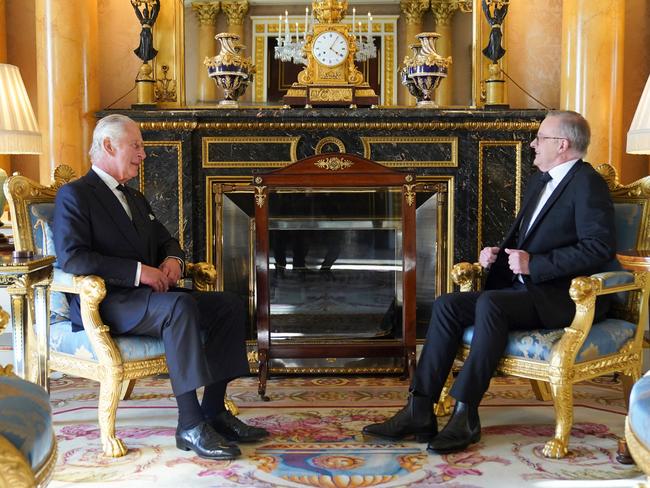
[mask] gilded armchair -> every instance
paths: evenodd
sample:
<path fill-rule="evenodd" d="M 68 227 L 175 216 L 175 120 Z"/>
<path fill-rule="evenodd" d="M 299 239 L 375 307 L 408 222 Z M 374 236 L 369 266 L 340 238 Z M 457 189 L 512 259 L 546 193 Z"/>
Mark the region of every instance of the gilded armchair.
<path fill-rule="evenodd" d="M 103 451 L 107 456 L 120 457 L 127 453 L 127 448 L 114 430 L 119 399 L 128 399 L 137 379 L 168 372 L 162 340 L 150 337 L 134 336 L 111 337 L 109 326 L 103 323 L 99 313 L 99 306 L 106 293 L 104 281 L 96 276 L 75 276 L 58 269 L 55 262 L 50 298 L 50 333 L 49 366 L 51 370 L 100 382 L 98 415 Z M 11 214 L 15 248 L 18 251 L 31 251 L 37 254 L 55 254 L 51 224 L 53 217 L 55 194 L 59 188 L 74 177 L 74 173 L 70 167 L 63 165 L 54 169 L 52 186 L 43 186 L 21 175 L 14 175 L 6 181 L 4 188 Z M 188 264 L 186 270 L 196 289 L 206 291 L 215 289 L 216 273 L 214 267 L 206 263 Z M 64 293 L 79 294 L 84 330 L 76 333 L 71 332 L 67 300 Z M 229 409 L 236 410 L 232 402 Z"/>
<path fill-rule="evenodd" d="M 535 396 L 541 400 L 553 400 L 556 422 L 554 437 L 546 443 L 543 452 L 546 457 L 561 458 L 567 454 L 570 434 L 573 421 L 573 383 L 612 373 L 622 373 L 625 398 L 627 403 L 631 387 L 641 374 L 643 337 L 648 318 L 648 301 L 650 290 L 650 280 L 647 273 L 619 271 L 574 278 L 569 293 L 577 307 L 573 321 L 565 329 L 520 331 L 510 333 L 505 353 L 496 370 L 501 373 L 530 379 Z M 615 207 L 617 249 L 650 249 L 650 176 L 628 185 L 619 185 L 613 166 L 605 164 L 596 168 L 607 182 Z M 452 268 L 452 278 L 462 291 L 476 290 L 480 286 L 482 269 L 478 263 L 459 263 Z M 606 319 L 594 324 L 595 302 L 599 295 L 612 295 L 612 309 Z M 473 330 L 471 326 L 465 331 L 457 358 L 462 361 L 468 357 Z M 451 374 L 437 406 L 437 413 L 445 412 L 449 406 L 448 392 L 452 379 Z"/>

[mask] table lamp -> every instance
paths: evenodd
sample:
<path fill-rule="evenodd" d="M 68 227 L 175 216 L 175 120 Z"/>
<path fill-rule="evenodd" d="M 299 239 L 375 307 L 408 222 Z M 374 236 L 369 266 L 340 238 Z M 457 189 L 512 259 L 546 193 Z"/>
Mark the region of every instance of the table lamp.
<path fill-rule="evenodd" d="M 0 63 L 0 154 L 41 154 L 41 135 L 23 82 L 18 67 L 13 65 Z M 12 247 L 5 236 L 0 233 L 0 251 L 11 250 Z M 3 211 L 5 202 L 4 192 L 0 192 L 0 215 Z M 0 167 L 0 187 L 7 178 L 6 172 Z"/>
<path fill-rule="evenodd" d="M 650 154 L 650 76 L 649 76 L 639 102 L 629 130 L 627 136 L 627 143 L 626 152 L 632 154 Z"/>

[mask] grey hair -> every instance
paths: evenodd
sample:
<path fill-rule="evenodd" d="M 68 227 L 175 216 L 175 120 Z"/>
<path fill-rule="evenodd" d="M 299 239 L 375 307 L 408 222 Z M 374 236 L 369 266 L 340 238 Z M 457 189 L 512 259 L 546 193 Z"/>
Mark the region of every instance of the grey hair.
<path fill-rule="evenodd" d="M 103 145 L 104 140 L 108 138 L 112 142 L 116 141 L 124 132 L 126 126 L 130 123 L 136 123 L 130 118 L 121 114 L 111 114 L 99 120 L 94 130 L 93 135 L 92 143 L 89 151 L 89 155 L 92 163 L 95 163 L 101 156 L 104 150 Z"/>
<path fill-rule="evenodd" d="M 557 117 L 560 122 L 559 127 L 560 135 L 568 139 L 572 148 L 582 156 L 586 154 L 590 142 L 591 132 L 589 124 L 585 118 L 580 114 L 574 111 L 550 111 L 546 117 Z"/>

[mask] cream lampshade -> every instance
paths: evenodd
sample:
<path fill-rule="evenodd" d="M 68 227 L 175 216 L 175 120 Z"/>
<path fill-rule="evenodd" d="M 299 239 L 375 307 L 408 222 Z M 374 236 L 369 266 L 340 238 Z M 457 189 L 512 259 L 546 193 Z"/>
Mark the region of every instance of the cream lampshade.
<path fill-rule="evenodd" d="M 0 63 L 0 154 L 41 154 L 41 135 L 24 85 L 18 67 L 12 65 Z"/>
<path fill-rule="evenodd" d="M 650 154 L 650 76 L 646 84 L 627 135 L 627 143 L 626 152 L 632 154 Z"/>

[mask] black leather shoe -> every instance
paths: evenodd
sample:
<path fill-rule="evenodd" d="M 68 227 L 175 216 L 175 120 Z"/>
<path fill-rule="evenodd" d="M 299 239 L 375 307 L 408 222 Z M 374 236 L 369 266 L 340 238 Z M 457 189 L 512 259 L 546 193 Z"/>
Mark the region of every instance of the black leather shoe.
<path fill-rule="evenodd" d="M 260 440 L 269 436 L 269 432 L 265 429 L 248 425 L 243 422 L 233 415 L 228 411 L 223 411 L 219 415 L 209 423 L 216 431 L 230 441 L 243 442 L 255 442 Z"/>
<path fill-rule="evenodd" d="M 431 397 L 419 396 L 410 393 L 407 405 L 399 411 L 392 417 L 381 423 L 371 424 L 364 427 L 362 433 L 392 440 L 399 440 L 406 437 L 415 436 L 416 442 L 427 442 L 437 434 L 437 422 L 433 412 L 433 403 Z"/>
<path fill-rule="evenodd" d="M 177 448 L 186 451 L 192 450 L 200 457 L 208 459 L 223 460 L 229 460 L 237 458 L 241 453 L 240 449 L 236 446 L 227 443 L 225 439 L 220 435 L 206 422 L 202 422 L 191 429 L 182 429 L 178 427 L 175 434 Z"/>
<path fill-rule="evenodd" d="M 470 444 L 478 442 L 480 439 L 481 429 L 477 406 L 471 406 L 465 403 L 457 401 L 450 419 L 447 424 L 442 430 L 434 439 L 430 441 L 427 447 L 427 451 L 437 454 L 446 454 L 461 451 L 467 448 Z"/>

